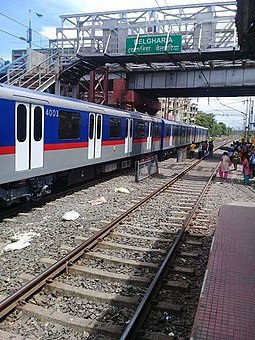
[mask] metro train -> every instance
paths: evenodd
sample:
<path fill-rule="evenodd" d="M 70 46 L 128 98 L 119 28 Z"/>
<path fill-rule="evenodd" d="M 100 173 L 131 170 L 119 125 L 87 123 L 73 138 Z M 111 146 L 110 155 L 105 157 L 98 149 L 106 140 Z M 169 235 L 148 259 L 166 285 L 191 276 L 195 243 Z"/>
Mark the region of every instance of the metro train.
<path fill-rule="evenodd" d="M 56 183 L 64 185 L 70 185 L 94 178 L 98 174 L 124 168 L 131 166 L 133 160 L 153 154 L 161 155 L 170 153 L 180 147 L 189 144 L 193 141 L 199 142 L 208 138 L 208 129 L 200 126 L 190 125 L 153 117 L 135 112 L 126 111 L 96 104 L 12 86 L 0 84 L 0 201 L 6 205 L 22 200 L 36 199 L 42 195 L 50 192 Z"/>

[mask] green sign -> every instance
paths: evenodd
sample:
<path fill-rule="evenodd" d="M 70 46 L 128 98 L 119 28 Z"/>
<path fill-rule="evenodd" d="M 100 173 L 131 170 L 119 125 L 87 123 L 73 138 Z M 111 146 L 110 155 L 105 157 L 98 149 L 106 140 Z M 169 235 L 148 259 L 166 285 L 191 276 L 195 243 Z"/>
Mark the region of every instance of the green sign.
<path fill-rule="evenodd" d="M 169 53 L 177 53 L 182 51 L 182 35 L 169 35 L 167 38 L 167 35 L 151 35 L 147 36 L 144 36 L 134 37 L 126 39 L 126 54 L 134 54 L 134 53 L 142 55 L 143 54 L 162 54 L 166 52 Z"/>

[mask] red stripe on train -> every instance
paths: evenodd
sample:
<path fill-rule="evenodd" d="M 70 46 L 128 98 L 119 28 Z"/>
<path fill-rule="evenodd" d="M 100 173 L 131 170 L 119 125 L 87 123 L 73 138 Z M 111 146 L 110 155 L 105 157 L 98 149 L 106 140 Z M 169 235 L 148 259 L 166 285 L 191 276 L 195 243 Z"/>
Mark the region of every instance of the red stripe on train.
<path fill-rule="evenodd" d="M 80 148 L 84 148 L 88 147 L 88 143 L 86 142 L 79 142 L 77 143 L 63 143 L 49 144 L 45 144 L 44 147 L 44 151 L 58 150 L 71 149 Z"/>
<path fill-rule="evenodd" d="M 15 146 L 4 146 L 0 147 L 0 155 L 2 155 L 15 154 Z"/>
<path fill-rule="evenodd" d="M 123 140 L 111 140 L 107 141 L 102 141 L 102 145 L 105 146 L 111 146 L 125 144 L 125 141 Z"/>
<path fill-rule="evenodd" d="M 137 144 L 138 143 L 146 143 L 147 142 L 147 138 L 141 138 L 137 139 L 133 139 L 133 143 Z"/>

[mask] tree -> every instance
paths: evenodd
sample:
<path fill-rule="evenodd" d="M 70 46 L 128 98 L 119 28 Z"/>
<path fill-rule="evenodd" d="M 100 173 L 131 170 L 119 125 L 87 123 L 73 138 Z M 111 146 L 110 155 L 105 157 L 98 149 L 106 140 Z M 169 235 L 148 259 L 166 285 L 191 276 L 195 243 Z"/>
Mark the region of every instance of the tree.
<path fill-rule="evenodd" d="M 209 129 L 209 136 L 212 137 L 224 135 L 228 135 L 232 134 L 232 129 L 228 127 L 223 123 L 222 122 L 218 123 L 216 121 L 213 114 L 211 113 L 207 114 L 202 112 L 199 112 L 196 119 L 196 124 L 199 125 L 203 126 Z"/>

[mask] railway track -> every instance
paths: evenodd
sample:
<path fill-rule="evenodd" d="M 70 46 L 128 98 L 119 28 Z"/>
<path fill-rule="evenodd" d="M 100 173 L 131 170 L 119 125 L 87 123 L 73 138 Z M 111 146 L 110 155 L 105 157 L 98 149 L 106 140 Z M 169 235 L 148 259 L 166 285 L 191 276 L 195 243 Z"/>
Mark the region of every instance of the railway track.
<path fill-rule="evenodd" d="M 208 196 L 210 185 L 217 163 L 204 160 L 194 163 L 168 182 L 164 178 L 157 180 L 147 193 L 143 193 L 125 205 L 121 214 L 110 215 L 98 225 L 86 226 L 93 236 L 86 238 L 81 234 L 74 237 L 79 246 L 75 247 L 63 243 L 61 251 L 66 254 L 59 262 L 49 258 L 42 258 L 41 263 L 48 268 L 36 277 L 24 272 L 20 279 L 27 284 L 10 296 L 6 298 L 0 296 L 0 314 L 2 322 L 1 330 L 11 329 L 15 332 L 15 322 L 29 323 L 30 329 L 34 327 L 31 339 L 37 337 L 38 324 L 32 325 L 36 319 L 41 321 L 44 332 L 49 332 L 50 340 L 52 327 L 56 333 L 56 325 L 62 325 L 65 334 L 73 335 L 75 339 L 94 338 L 111 339 L 116 338 L 127 339 L 142 338 L 147 339 L 184 337 L 188 336 L 201 286 L 212 236 L 208 230 L 211 223 L 213 206 L 204 206 L 204 197 Z M 30 335 L 19 331 L 27 340 Z M 101 229 L 102 224 L 107 225 Z M 112 220 L 109 224 L 109 216 Z"/>
<path fill-rule="evenodd" d="M 141 336 L 148 338 L 155 336 L 156 332 L 151 330 L 153 324 L 159 324 L 165 311 L 169 311 L 180 316 L 183 309 L 181 305 L 161 301 L 154 307 L 156 295 L 160 290 L 160 283 L 165 282 L 163 289 L 172 289 L 176 292 L 188 289 L 186 282 L 180 282 L 174 279 L 169 279 L 167 275 L 177 275 L 184 277 L 191 275 L 194 270 L 180 266 L 179 261 L 191 262 L 198 257 L 198 252 L 191 247 L 201 247 L 201 242 L 198 231 L 205 229 L 208 222 L 210 212 L 205 209 L 201 209 L 203 197 L 207 192 L 215 170 L 215 164 L 206 162 L 202 160 L 194 163 L 188 168 L 169 182 L 151 189 L 147 195 L 142 195 L 132 202 L 132 207 L 125 206 L 122 213 L 118 216 L 111 216 L 115 218 L 103 228 L 92 227 L 93 236 L 85 240 L 80 236 L 76 236 L 77 242 L 84 241 L 73 250 L 67 245 L 63 245 L 62 250 L 67 253 L 61 260 L 57 261 L 47 258 L 41 260 L 48 267 L 44 272 L 34 278 L 27 274 L 22 275 L 22 280 L 29 282 L 20 289 L 0 303 L 0 315 L 2 319 L 15 308 L 14 316 L 27 315 L 32 315 L 47 323 L 64 325 L 73 330 L 90 334 L 101 334 L 112 339 L 120 337 L 123 339 L 134 338 L 137 333 Z M 112 282 L 111 288 L 107 293 L 100 291 L 94 292 L 93 285 L 100 280 L 103 287 L 105 281 Z M 87 315 L 91 309 L 86 306 L 99 304 L 100 316 L 94 312 L 91 318 Z M 150 309 L 153 316 L 153 323 L 145 319 Z M 60 301 L 63 295 L 63 300 L 55 311 L 56 299 Z M 161 316 L 159 323 L 155 320 L 155 315 Z M 192 225 L 194 232 L 186 231 Z M 187 251 L 179 250 L 179 255 L 175 252 L 184 247 Z M 167 270 L 172 266 L 172 271 L 168 274 Z M 91 288 L 87 288 L 89 280 Z M 164 334 L 156 334 L 162 338 Z M 173 264 L 177 261 L 178 266 Z M 162 280 L 164 276 L 166 281 Z M 72 304 L 76 305 L 75 309 Z"/>

